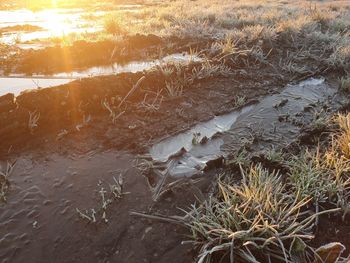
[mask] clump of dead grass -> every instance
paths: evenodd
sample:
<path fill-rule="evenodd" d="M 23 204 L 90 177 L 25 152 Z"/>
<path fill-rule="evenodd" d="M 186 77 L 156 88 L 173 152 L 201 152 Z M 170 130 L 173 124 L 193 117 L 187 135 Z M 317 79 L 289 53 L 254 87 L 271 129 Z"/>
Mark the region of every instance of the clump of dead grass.
<path fill-rule="evenodd" d="M 117 16 L 109 16 L 105 19 L 104 24 L 104 30 L 109 34 L 116 36 L 116 35 L 120 35 L 124 34 L 125 31 L 123 30 L 120 19 L 119 20 Z"/>
<path fill-rule="evenodd" d="M 303 211 L 308 205 L 310 198 L 296 198 L 287 191 L 279 174 L 274 172 L 270 172 L 258 165 L 242 171 L 243 180 L 240 185 L 219 184 L 220 191 L 218 197 L 212 197 L 207 201 L 198 206 L 193 205 L 192 210 L 187 213 L 188 220 L 186 224 L 191 231 L 194 244 L 200 247 L 198 262 L 213 262 L 225 258 L 246 262 L 259 262 L 263 260 L 270 262 L 275 259 L 285 262 L 292 262 L 296 254 L 301 257 L 307 262 L 312 262 L 314 256 L 312 248 L 307 245 L 306 241 L 313 238 L 312 227 L 315 222 L 316 215 L 306 216 Z M 296 244 L 303 249 L 296 250 Z"/>
<path fill-rule="evenodd" d="M 340 129 L 332 135 L 328 148 L 322 152 L 319 147 L 314 151 L 307 150 L 299 156 L 295 156 L 288 164 L 290 169 L 289 176 L 289 182 L 292 188 L 297 193 L 303 198 L 311 197 L 314 205 L 317 211 L 322 209 L 322 205 L 327 203 L 342 208 L 345 216 L 350 210 L 348 203 L 350 195 L 350 114 L 346 115 L 339 114 L 334 118 L 334 122 L 338 125 Z"/>
<path fill-rule="evenodd" d="M 343 77 L 340 79 L 340 83 L 339 85 L 341 90 L 348 92 L 350 91 L 350 76 L 345 76 L 347 77 Z"/>

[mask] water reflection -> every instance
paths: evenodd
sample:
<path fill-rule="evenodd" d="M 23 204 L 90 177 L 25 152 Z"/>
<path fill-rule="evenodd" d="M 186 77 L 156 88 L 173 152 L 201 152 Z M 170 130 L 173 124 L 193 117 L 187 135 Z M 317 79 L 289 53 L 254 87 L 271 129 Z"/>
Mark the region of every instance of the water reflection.
<path fill-rule="evenodd" d="M 7 32 L 3 32 L 0 38 L 0 42 L 7 44 L 15 44 L 21 42 L 25 42 L 54 37 L 59 37 L 66 36 L 73 33 L 93 33 L 103 30 L 103 26 L 99 23 L 96 23 L 96 18 L 104 16 L 115 11 L 120 12 L 138 12 L 143 7 L 140 5 L 116 5 L 114 10 L 102 11 L 91 11 L 78 8 L 70 9 L 48 9 L 35 12 L 25 9 L 9 11 L 0 11 L 0 30 L 8 27 L 29 25 L 38 27 L 38 30 L 33 30 L 33 32 L 22 32 L 19 30 L 11 30 Z M 94 20 L 90 18 L 94 16 Z"/>
<path fill-rule="evenodd" d="M 76 79 L 98 76 L 111 75 L 128 72 L 133 73 L 150 69 L 155 66 L 172 62 L 179 62 L 183 63 L 191 61 L 201 61 L 200 57 L 196 57 L 186 54 L 177 53 L 164 57 L 164 58 L 146 62 L 147 61 L 135 61 L 123 65 L 116 63 L 110 66 L 98 66 L 79 71 L 65 72 L 54 74 L 49 76 L 45 75 L 36 75 L 28 76 L 16 74 L 0 78 L 0 96 L 9 93 L 13 93 L 17 96 L 22 92 L 26 90 L 51 87 L 68 83 Z"/>

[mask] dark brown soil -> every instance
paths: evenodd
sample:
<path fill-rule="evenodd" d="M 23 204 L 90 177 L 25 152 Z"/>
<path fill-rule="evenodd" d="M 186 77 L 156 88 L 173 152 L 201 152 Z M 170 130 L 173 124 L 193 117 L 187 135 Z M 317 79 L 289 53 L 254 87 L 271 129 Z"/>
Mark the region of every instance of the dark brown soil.
<path fill-rule="evenodd" d="M 314 241 L 311 243 L 316 247 L 320 246 L 325 245 L 331 242 L 339 242 L 345 245 L 346 250 L 342 256 L 348 256 L 350 253 L 350 245 L 349 241 L 350 225 L 349 217 L 348 216 L 342 221 L 342 214 L 337 215 L 332 215 L 322 216 L 319 221 L 319 226 L 316 233 Z"/>
<path fill-rule="evenodd" d="M 187 189 L 181 189 L 168 193 L 160 203 L 153 203 L 150 190 L 146 181 L 133 166 L 134 157 L 124 152 L 111 151 L 103 153 L 92 152 L 88 154 L 74 155 L 69 154 L 63 155 L 48 152 L 32 155 L 21 156 L 17 161 L 16 167 L 12 176 L 8 203 L 0 205 L 1 217 L 1 237 L 0 244 L 2 248 L 0 254 L 1 262 L 47 262 L 48 258 L 52 262 L 178 262 L 179 258 L 183 262 L 192 262 L 191 246 L 180 245 L 186 234 L 183 228 L 170 224 L 141 218 L 129 215 L 131 211 L 150 213 L 161 213 L 165 215 L 179 214 L 177 207 L 186 207 L 195 201 L 194 192 Z M 113 176 L 117 177 L 119 173 L 123 174 L 124 181 L 123 188 L 124 196 L 120 199 L 114 201 L 107 210 L 108 224 L 101 219 L 101 214 L 96 215 L 97 223 L 90 223 L 83 219 L 79 218 L 76 208 L 83 210 L 93 208 L 97 211 L 101 206 L 101 199 L 98 191 L 103 187 L 108 191 L 108 184 L 113 182 Z M 209 181 L 205 180 L 196 186 L 206 192 Z"/>

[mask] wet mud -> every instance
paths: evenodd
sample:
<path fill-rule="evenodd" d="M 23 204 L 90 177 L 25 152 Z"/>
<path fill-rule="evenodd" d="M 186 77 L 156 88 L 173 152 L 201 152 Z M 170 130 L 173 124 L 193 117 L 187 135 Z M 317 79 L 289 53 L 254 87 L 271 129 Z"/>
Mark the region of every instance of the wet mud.
<path fill-rule="evenodd" d="M 0 255 L 2 262 L 48 262 L 79 262 L 178 262 L 178 254 L 186 262 L 190 262 L 192 257 L 188 246 L 181 245 L 181 239 L 184 233 L 183 229 L 167 224 L 135 217 L 130 215 L 130 211 L 156 212 L 161 208 L 163 212 L 167 210 L 176 210 L 176 205 L 188 205 L 195 199 L 190 192 L 182 192 L 182 196 L 174 193 L 160 206 L 153 203 L 147 183 L 134 167 L 133 162 L 135 157 L 127 153 L 110 151 L 102 153 L 89 152 L 83 155 L 69 155 L 63 156 L 55 154 L 42 156 L 33 155 L 23 156 L 18 160 L 11 178 L 11 189 L 8 202 L 0 206 L 1 235 L 0 244 L 1 248 Z M 110 185 L 114 183 L 113 177 L 123 176 L 122 190 L 125 194 L 119 199 L 113 200 L 106 210 L 106 218 L 108 222 L 101 218 L 101 214 L 97 212 L 96 217 L 96 223 L 91 223 L 79 217 L 76 208 L 82 211 L 89 210 L 93 208 L 97 211 L 102 207 L 100 192 L 103 187 L 108 197 Z"/>

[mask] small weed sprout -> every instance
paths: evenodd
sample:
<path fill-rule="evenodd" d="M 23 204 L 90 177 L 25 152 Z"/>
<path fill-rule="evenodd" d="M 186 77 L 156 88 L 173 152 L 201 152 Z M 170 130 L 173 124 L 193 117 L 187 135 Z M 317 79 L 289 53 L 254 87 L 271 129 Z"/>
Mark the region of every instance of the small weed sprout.
<path fill-rule="evenodd" d="M 345 76 L 347 77 L 342 77 L 340 80 L 340 89 L 344 91 L 349 92 L 350 90 L 350 76 Z"/>
<path fill-rule="evenodd" d="M 56 140 L 60 140 L 67 135 L 68 135 L 68 131 L 66 129 L 62 129 L 57 135 Z"/>
<path fill-rule="evenodd" d="M 229 34 L 227 35 L 226 35 L 223 41 L 216 42 L 212 45 L 211 49 L 215 51 L 219 51 L 221 55 L 225 55 L 232 54 L 236 53 L 238 51 L 237 44 L 233 39 L 233 36 Z"/>
<path fill-rule="evenodd" d="M 208 59 L 204 62 L 200 64 L 202 65 L 193 68 L 191 74 L 186 74 L 185 70 L 183 65 L 179 63 L 174 64 L 175 71 L 175 78 L 171 80 L 165 82 L 165 88 L 170 98 L 171 97 L 178 97 L 183 95 L 184 88 L 191 85 L 195 80 L 199 80 L 219 76 L 227 76 L 231 74 L 231 69 L 222 63 L 217 64 L 210 62 Z"/>
<path fill-rule="evenodd" d="M 186 74 L 184 65 L 180 63 L 175 63 L 173 64 L 174 68 L 175 76 L 173 79 L 165 81 L 165 89 L 168 95 L 168 96 L 173 98 L 182 96 L 184 91 L 184 88 L 190 86 L 193 82 L 191 78 Z"/>
<path fill-rule="evenodd" d="M 89 210 L 82 211 L 77 208 L 76 207 L 76 211 L 81 218 L 91 223 L 97 223 L 97 216 L 99 216 L 104 223 L 108 223 L 109 219 L 108 221 L 107 215 L 108 207 L 116 200 L 121 199 L 123 195 L 128 194 L 124 192 L 123 191 L 123 175 L 120 173 L 117 179 L 113 175 L 113 183 L 108 185 L 110 186 L 109 187 L 110 191 L 108 191 L 103 187 L 102 186 L 98 192 L 101 200 L 101 205 L 97 209 L 93 208 Z"/>
<path fill-rule="evenodd" d="M 162 94 L 161 96 L 162 90 L 160 90 L 155 94 L 154 98 L 148 100 L 148 93 L 146 93 L 142 102 L 138 104 L 138 108 L 140 109 L 144 109 L 146 111 L 155 112 L 159 110 L 161 106 L 164 99 L 164 97 Z"/>
<path fill-rule="evenodd" d="M 114 176 L 113 178 L 114 182 L 114 184 L 110 185 L 110 190 L 114 197 L 119 199 L 121 198 L 123 194 L 122 190 L 123 184 L 123 178 L 121 174 L 120 174 L 117 180 Z"/>
<path fill-rule="evenodd" d="M 166 81 L 165 84 L 165 88 L 169 97 L 173 98 L 182 96 L 183 94 L 183 88 L 184 90 L 183 84 L 176 80 L 172 80 L 170 81 Z"/>
<path fill-rule="evenodd" d="M 269 55 L 269 54 L 272 50 L 267 54 L 265 56 L 264 52 L 261 47 L 257 46 L 251 50 L 249 54 L 250 56 L 254 58 L 256 62 L 259 62 L 264 64 L 268 64 L 267 60 Z"/>
<path fill-rule="evenodd" d="M 81 218 L 85 220 L 88 220 L 90 222 L 95 223 L 97 222 L 96 220 L 96 216 L 95 218 L 96 211 L 93 209 L 91 209 L 91 213 L 90 215 L 88 210 L 87 210 L 83 212 L 77 208 L 76 207 L 76 211 Z"/>
<path fill-rule="evenodd" d="M 292 74 L 305 74 L 309 72 L 306 66 L 299 65 L 299 64 L 291 60 L 287 60 L 289 61 L 284 62 L 284 64 L 280 65 L 283 70 Z"/>
<path fill-rule="evenodd" d="M 251 160 L 250 160 L 248 152 L 243 148 L 233 156 L 227 160 L 226 159 L 226 164 L 229 165 L 234 165 L 245 168 L 251 166 Z"/>
<path fill-rule="evenodd" d="M 200 133 L 193 133 L 192 141 L 192 145 L 196 145 L 200 143 L 200 139 L 201 135 Z"/>
<path fill-rule="evenodd" d="M 124 111 L 118 111 L 118 109 L 115 109 L 112 105 L 111 106 L 107 100 L 105 100 L 101 103 L 104 108 L 108 110 L 110 118 L 111 118 L 113 124 L 116 124 L 117 120 L 126 112 Z"/>
<path fill-rule="evenodd" d="M 174 72 L 174 68 L 173 68 L 167 64 L 163 65 L 161 65 L 157 66 L 157 70 L 158 68 L 162 74 L 165 78 L 169 78 Z"/>
<path fill-rule="evenodd" d="M 316 112 L 315 112 L 313 121 L 312 121 L 311 125 L 310 125 L 313 130 L 322 130 L 326 129 L 330 122 L 330 120 L 327 113 L 323 110 L 320 111 Z"/>
<path fill-rule="evenodd" d="M 282 152 L 277 150 L 274 148 L 272 148 L 267 151 L 265 156 L 268 161 L 275 163 L 283 163 L 284 161 L 283 153 Z"/>
<path fill-rule="evenodd" d="M 91 121 L 91 115 L 86 116 L 84 113 L 83 118 L 83 119 L 82 123 L 76 125 L 76 130 L 79 131 L 83 128 L 87 126 L 88 126 Z"/>
<path fill-rule="evenodd" d="M 207 60 L 203 63 L 202 63 L 200 68 L 197 67 L 193 68 L 192 73 L 191 79 L 194 80 L 198 80 L 219 76 L 223 76 L 225 77 L 231 74 L 231 69 L 223 64 L 224 63 L 216 64 L 213 63 L 208 60 Z"/>
<path fill-rule="evenodd" d="M 121 101 L 118 106 L 118 109 L 122 108 L 121 107 L 129 97 L 133 94 L 140 88 L 142 83 L 146 78 L 145 76 L 142 76 L 133 86 L 123 99 Z"/>
<path fill-rule="evenodd" d="M 302 156 L 294 157 L 288 164 L 290 170 L 289 175 L 290 183 L 295 193 L 298 193 L 301 198 L 312 198 L 313 202 L 318 209 L 320 203 L 324 203 L 329 200 L 331 194 L 336 187 L 335 181 L 333 181 L 331 177 L 327 171 L 320 162 L 321 157 L 319 151 L 315 153 L 310 152 L 306 151 Z"/>
<path fill-rule="evenodd" d="M 31 133 L 33 134 L 35 129 L 38 127 L 38 122 L 40 118 L 40 112 L 35 111 L 33 112 L 29 112 L 29 116 L 28 127 Z"/>
<path fill-rule="evenodd" d="M 337 68 L 341 67 L 344 68 L 348 68 L 350 63 L 350 46 L 349 41 L 348 39 L 344 45 L 344 43 L 340 43 L 333 49 L 335 49 L 333 53 L 328 57 L 326 61 L 330 67 Z"/>
<path fill-rule="evenodd" d="M 10 185 L 9 178 L 13 171 L 13 170 L 15 163 L 12 164 L 8 162 L 5 170 L 1 170 L 1 165 L 0 168 L 0 201 L 5 202 L 6 202 L 6 195 L 9 189 Z"/>
<path fill-rule="evenodd" d="M 234 99 L 234 103 L 235 107 L 239 107 L 237 108 L 244 106 L 246 104 L 247 100 L 245 96 L 236 96 Z"/>

